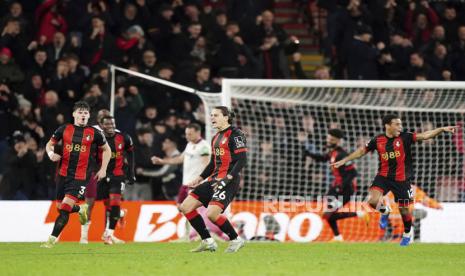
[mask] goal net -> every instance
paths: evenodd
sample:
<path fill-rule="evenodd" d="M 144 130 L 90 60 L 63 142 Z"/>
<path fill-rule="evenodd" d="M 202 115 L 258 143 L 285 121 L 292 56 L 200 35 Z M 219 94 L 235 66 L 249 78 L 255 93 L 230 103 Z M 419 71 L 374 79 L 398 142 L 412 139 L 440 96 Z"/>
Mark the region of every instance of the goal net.
<path fill-rule="evenodd" d="M 346 135 L 342 147 L 350 152 L 363 145 L 371 138 L 383 132 L 381 117 L 388 113 L 400 114 L 405 131 L 420 132 L 447 125 L 458 125 L 457 133 L 453 135 L 443 134 L 433 140 L 417 144 L 413 147 L 415 196 L 414 225 L 416 239 L 420 239 L 423 233 L 437 231 L 435 224 L 422 225 L 423 220 L 446 203 L 464 201 L 463 180 L 464 153 L 463 126 L 465 107 L 464 83 L 427 82 L 337 81 L 255 80 L 238 80 L 224 79 L 221 94 L 202 93 L 186 87 L 175 87 L 185 92 L 197 94 L 205 104 L 207 139 L 213 132 L 209 126 L 209 114 L 212 107 L 219 104 L 231 106 L 237 115 L 237 125 L 243 129 L 248 139 L 248 164 L 243 174 L 240 191 L 232 205 L 231 218 L 242 236 L 248 239 L 270 239 L 302 242 L 331 240 L 333 235 L 327 223 L 321 216 L 325 207 L 324 196 L 333 180 L 328 163 L 320 163 L 305 156 L 305 151 L 316 153 L 326 153 L 325 143 L 328 128 L 341 128 Z M 378 224 L 379 214 L 375 212 L 368 213 L 371 219 L 368 225 L 361 218 L 355 217 L 338 221 L 339 229 L 345 241 L 373 241 L 398 239 L 403 231 L 402 221 L 391 196 L 387 194 L 386 199 L 394 208 L 387 230 L 380 230 Z M 365 199 L 378 167 L 377 153 L 365 155 L 355 162 L 358 173 L 356 198 L 341 211 L 367 210 L 361 202 Z M 160 83 L 159 79 L 136 73 L 140 77 Z M 126 73 L 135 74 L 130 71 L 120 68 L 115 69 Z M 164 84 L 174 87 L 173 82 Z"/>

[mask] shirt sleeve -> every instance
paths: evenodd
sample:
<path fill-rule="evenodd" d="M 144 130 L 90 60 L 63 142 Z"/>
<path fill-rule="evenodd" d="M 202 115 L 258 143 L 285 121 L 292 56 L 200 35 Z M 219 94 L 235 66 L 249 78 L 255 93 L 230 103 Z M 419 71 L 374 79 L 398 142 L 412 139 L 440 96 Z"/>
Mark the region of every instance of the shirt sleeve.
<path fill-rule="evenodd" d="M 58 143 L 61 139 L 62 141 L 64 131 L 66 127 L 66 125 L 63 125 L 56 129 L 52 136 L 50 140 L 54 144 Z"/>
<path fill-rule="evenodd" d="M 402 135 L 401 136 L 404 142 L 404 143 L 409 144 L 415 143 L 417 141 L 416 137 L 416 133 L 408 132 L 404 132 L 400 134 Z"/>
<path fill-rule="evenodd" d="M 234 163 L 230 173 L 235 178 L 245 166 L 247 161 L 247 151 L 248 151 L 246 138 L 243 132 L 237 129 L 231 135 L 229 145 L 232 159 Z"/>
<path fill-rule="evenodd" d="M 376 150 L 377 146 L 376 147 L 377 141 L 377 137 L 375 137 L 371 139 L 365 146 L 366 152 L 370 152 Z"/>
<path fill-rule="evenodd" d="M 94 136 L 94 141 L 99 147 L 104 146 L 107 142 L 105 136 L 99 131 L 95 129 Z"/>
<path fill-rule="evenodd" d="M 247 145 L 247 141 L 245 136 L 243 132 L 239 130 L 236 130 L 232 132 L 230 139 L 230 143 L 229 143 L 231 155 L 233 159 L 234 160 L 239 158 L 243 155 L 245 155 L 248 150 Z"/>
<path fill-rule="evenodd" d="M 129 152 L 129 151 L 133 151 L 134 146 L 132 138 L 127 134 L 124 135 L 125 146 L 125 150 Z"/>
<path fill-rule="evenodd" d="M 203 143 L 200 150 L 200 155 L 203 156 L 209 156 L 211 154 L 210 147 L 207 143 Z"/>

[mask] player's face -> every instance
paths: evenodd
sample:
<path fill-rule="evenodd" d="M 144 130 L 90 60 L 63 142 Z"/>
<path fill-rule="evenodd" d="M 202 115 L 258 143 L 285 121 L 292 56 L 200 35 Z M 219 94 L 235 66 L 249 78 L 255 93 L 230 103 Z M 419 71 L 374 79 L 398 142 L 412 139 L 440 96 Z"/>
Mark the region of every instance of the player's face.
<path fill-rule="evenodd" d="M 213 109 L 211 113 L 211 118 L 212 126 L 216 129 L 221 130 L 225 128 L 228 124 L 228 116 L 224 116 L 221 111 L 222 110 L 217 109 Z"/>
<path fill-rule="evenodd" d="M 83 109 L 78 109 L 73 112 L 73 116 L 75 124 L 79 126 L 86 126 L 88 122 L 90 115 L 89 110 Z"/>
<path fill-rule="evenodd" d="M 113 119 L 104 119 L 104 121 L 102 123 L 102 128 L 106 135 L 107 135 L 111 136 L 115 134 L 115 128 L 116 128 L 115 124 L 115 120 Z"/>
<path fill-rule="evenodd" d="M 200 138 L 200 131 L 197 131 L 193 128 L 186 128 L 185 132 L 186 138 L 187 141 L 190 142 L 194 143 L 198 141 Z"/>
<path fill-rule="evenodd" d="M 399 136 L 403 129 L 401 120 L 399 119 L 393 119 L 389 125 L 386 125 L 386 129 L 387 133 L 393 135 L 391 136 L 397 137 Z"/>
<path fill-rule="evenodd" d="M 328 134 L 326 139 L 326 143 L 327 147 L 332 148 L 336 148 L 334 147 L 338 146 L 340 139 L 338 139 L 338 138 Z"/>

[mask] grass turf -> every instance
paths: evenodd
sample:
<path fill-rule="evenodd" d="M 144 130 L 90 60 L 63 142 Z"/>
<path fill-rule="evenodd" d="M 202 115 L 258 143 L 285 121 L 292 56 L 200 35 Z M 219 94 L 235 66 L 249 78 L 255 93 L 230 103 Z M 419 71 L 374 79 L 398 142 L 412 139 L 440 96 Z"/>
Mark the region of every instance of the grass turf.
<path fill-rule="evenodd" d="M 0 275 L 204 275 L 313 275 L 317 274 L 334 275 L 465 275 L 465 244 L 416 244 L 403 248 L 396 243 L 314 243 L 310 244 L 292 243 L 248 243 L 240 252 L 233 254 L 222 253 L 228 244 L 222 243 L 218 252 L 190 253 L 189 249 L 195 247 L 197 243 L 133 243 L 122 245 L 106 246 L 100 243 L 92 243 L 88 245 L 81 245 L 77 243 L 60 243 L 51 249 L 39 248 L 39 243 L 0 243 Z"/>

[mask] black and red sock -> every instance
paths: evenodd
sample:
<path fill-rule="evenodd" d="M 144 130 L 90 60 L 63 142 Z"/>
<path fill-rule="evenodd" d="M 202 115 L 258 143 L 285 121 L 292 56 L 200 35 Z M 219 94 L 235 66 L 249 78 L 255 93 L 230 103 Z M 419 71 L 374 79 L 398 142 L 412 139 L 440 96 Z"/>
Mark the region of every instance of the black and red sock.
<path fill-rule="evenodd" d="M 69 215 L 72 209 L 72 207 L 66 203 L 62 203 L 59 211 L 59 215 L 56 220 L 52 232 L 52 236 L 57 237 L 58 237 L 64 228 L 67 224 L 69 219 Z"/>
<path fill-rule="evenodd" d="M 353 217 L 357 216 L 358 215 L 354 212 L 340 212 L 342 213 L 337 212 L 336 213 L 332 213 L 327 215 L 325 215 L 325 217 L 333 232 L 334 236 L 338 236 L 340 234 L 337 223 L 337 220 Z"/>
<path fill-rule="evenodd" d="M 202 239 L 203 240 L 211 237 L 203 219 L 196 210 L 195 210 L 185 214 L 185 216 L 191 225 L 197 232 L 201 237 Z"/>
<path fill-rule="evenodd" d="M 119 194 L 110 194 L 111 199 L 110 200 L 109 205 L 110 203 L 109 218 L 109 229 L 114 230 L 118 221 L 120 217 L 120 213 L 121 195 Z"/>
<path fill-rule="evenodd" d="M 235 230 L 229 221 L 224 215 L 220 215 L 214 223 L 228 236 L 230 240 L 233 240 L 237 238 L 238 236 L 237 232 Z"/>
<path fill-rule="evenodd" d="M 412 216 L 411 214 L 407 214 L 405 215 L 401 215 L 404 226 L 404 233 L 409 233 L 411 229 L 412 223 Z"/>

